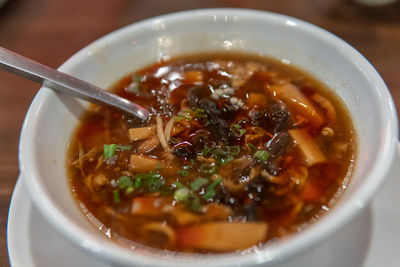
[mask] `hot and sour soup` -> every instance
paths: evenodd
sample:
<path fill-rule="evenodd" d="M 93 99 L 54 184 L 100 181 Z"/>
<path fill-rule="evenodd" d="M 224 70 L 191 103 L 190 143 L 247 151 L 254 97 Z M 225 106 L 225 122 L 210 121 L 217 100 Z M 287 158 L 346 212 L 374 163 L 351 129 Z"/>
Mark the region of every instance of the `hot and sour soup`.
<path fill-rule="evenodd" d="M 356 149 L 353 125 L 344 104 L 331 92 L 310 76 L 295 68 L 274 60 L 247 55 L 212 54 L 177 58 L 149 66 L 121 80 L 112 90 L 119 95 L 147 107 L 153 114 L 146 123 L 126 116 L 106 107 L 93 107 L 86 112 L 70 143 L 67 163 L 72 191 L 88 218 L 108 236 L 130 246 L 137 243 L 160 249 L 200 253 L 233 251 L 247 248 L 300 231 L 330 209 L 349 181 Z"/>

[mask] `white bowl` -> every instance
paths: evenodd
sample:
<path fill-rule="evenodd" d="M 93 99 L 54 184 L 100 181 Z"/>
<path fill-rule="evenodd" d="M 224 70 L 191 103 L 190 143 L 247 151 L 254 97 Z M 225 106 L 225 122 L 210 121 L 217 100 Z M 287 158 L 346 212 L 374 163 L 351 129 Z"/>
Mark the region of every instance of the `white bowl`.
<path fill-rule="evenodd" d="M 268 245 L 259 250 L 241 254 L 205 255 L 199 256 L 179 253 L 175 254 L 145 248 L 139 245 L 136 250 L 130 250 L 108 239 L 85 218 L 71 195 L 64 164 L 67 144 L 83 110 L 88 104 L 65 95 L 55 93 L 44 87 L 39 91 L 28 112 L 22 129 L 20 147 L 20 166 L 29 195 L 43 216 L 67 239 L 84 250 L 113 264 L 120 266 L 217 266 L 254 266 L 260 264 L 271 265 L 278 264 L 320 243 L 346 224 L 364 208 L 385 179 L 394 159 L 397 141 L 397 119 L 394 105 L 388 90 L 379 75 L 366 59 L 353 48 L 337 37 L 311 24 L 289 17 L 266 12 L 236 9 L 209 9 L 183 12 L 157 17 L 125 27 L 102 38 L 82 49 L 61 66 L 60 70 L 104 88 L 108 87 L 129 73 L 163 58 L 173 57 L 177 55 L 213 51 L 242 51 L 273 57 L 300 67 L 333 89 L 344 101 L 351 113 L 358 135 L 357 159 L 353 177 L 347 190 L 332 210 L 309 228 L 273 245 Z"/>

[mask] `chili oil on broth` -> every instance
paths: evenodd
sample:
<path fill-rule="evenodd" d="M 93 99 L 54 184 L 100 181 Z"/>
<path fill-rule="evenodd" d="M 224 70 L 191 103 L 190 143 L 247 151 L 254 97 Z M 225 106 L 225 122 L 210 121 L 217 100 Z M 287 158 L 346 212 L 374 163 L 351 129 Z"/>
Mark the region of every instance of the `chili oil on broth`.
<path fill-rule="evenodd" d="M 108 236 L 129 247 L 139 244 L 158 249 L 200 253 L 217 253 L 234 251 L 265 243 L 273 239 L 281 239 L 306 227 L 331 208 L 349 183 L 355 159 L 356 147 L 355 131 L 348 110 L 338 97 L 310 75 L 298 69 L 275 60 L 244 54 L 218 53 L 180 57 L 152 65 L 122 79 L 112 89 L 116 94 L 150 108 L 154 116 L 146 123 L 127 117 L 109 108 L 93 106 L 86 112 L 72 137 L 68 150 L 68 174 L 73 194 L 86 216 Z M 171 135 L 166 147 L 159 141 Z"/>

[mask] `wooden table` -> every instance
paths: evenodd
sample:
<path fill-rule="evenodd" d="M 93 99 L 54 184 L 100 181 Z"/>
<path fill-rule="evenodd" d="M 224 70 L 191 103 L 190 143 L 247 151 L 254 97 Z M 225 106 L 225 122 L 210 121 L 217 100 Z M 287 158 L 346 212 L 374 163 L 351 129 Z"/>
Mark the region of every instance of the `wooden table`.
<path fill-rule="evenodd" d="M 349 0 L 327 0 L 321 1 L 313 0 L 234 0 L 230 1 L 200 0 L 119 0 L 105 1 L 89 0 L 81 1 L 59 0 L 10 0 L 0 10 L 0 45 L 55 68 L 57 67 L 79 49 L 103 35 L 128 24 L 157 15 L 188 9 L 219 7 L 236 7 L 266 10 L 285 14 L 302 19 L 322 27 L 344 39 L 358 50 L 374 65 L 389 87 L 399 110 L 400 110 L 400 2 L 384 8 L 369 8 L 361 6 Z M 19 134 L 26 111 L 40 86 L 10 74 L 0 72 L 0 266 L 9 266 L 7 251 L 6 235 L 8 210 L 13 189 L 19 173 L 18 164 L 18 150 Z"/>

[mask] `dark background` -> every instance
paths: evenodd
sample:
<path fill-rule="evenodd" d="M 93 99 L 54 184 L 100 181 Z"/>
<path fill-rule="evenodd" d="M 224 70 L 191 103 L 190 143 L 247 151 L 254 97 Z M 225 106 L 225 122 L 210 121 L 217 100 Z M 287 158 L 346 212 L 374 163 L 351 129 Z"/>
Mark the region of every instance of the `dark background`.
<path fill-rule="evenodd" d="M 128 24 L 157 15 L 190 9 L 217 7 L 235 7 L 265 10 L 297 17 L 322 27 L 344 39 L 364 55 L 375 67 L 384 79 L 394 98 L 398 111 L 400 108 L 400 1 L 385 7 L 366 7 L 349 0 L 245 0 L 227 1 L 197 0 L 84 0 L 80 1 L 64 0 L 9 0 L 0 10 L 0 45 L 21 54 L 50 66 L 56 68 L 79 49 L 103 35 Z M 18 150 L 19 134 L 25 114 L 40 85 L 0 71 L 0 266 L 9 266 L 6 238 L 8 210 L 13 189 L 19 174 L 18 163 Z"/>

